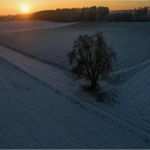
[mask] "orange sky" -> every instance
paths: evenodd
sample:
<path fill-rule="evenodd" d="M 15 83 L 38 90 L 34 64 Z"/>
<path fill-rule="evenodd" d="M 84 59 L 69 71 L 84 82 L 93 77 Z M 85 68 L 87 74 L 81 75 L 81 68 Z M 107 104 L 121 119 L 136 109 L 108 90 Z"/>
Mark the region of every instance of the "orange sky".
<path fill-rule="evenodd" d="M 32 12 L 35 11 L 47 9 L 65 8 L 76 7 L 83 7 L 95 5 L 100 6 L 106 6 L 110 7 L 110 9 L 116 10 L 133 8 L 137 7 L 150 6 L 150 0 L 0 0 L 0 13 L 1 15 L 6 14 L 13 14 L 20 13 L 20 6 L 22 3 L 25 4 L 29 5 L 30 8 Z"/>

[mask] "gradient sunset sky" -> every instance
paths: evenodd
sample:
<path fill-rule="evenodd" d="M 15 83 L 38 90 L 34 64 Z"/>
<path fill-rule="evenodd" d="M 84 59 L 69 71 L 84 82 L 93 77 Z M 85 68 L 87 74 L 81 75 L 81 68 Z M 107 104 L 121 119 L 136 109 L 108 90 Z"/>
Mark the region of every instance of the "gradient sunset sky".
<path fill-rule="evenodd" d="M 137 7 L 150 6 L 150 0 L 0 0 L 0 15 L 3 15 L 20 13 L 20 6 L 23 4 L 25 4 L 29 6 L 30 7 L 30 11 L 32 12 L 40 10 L 50 9 L 63 8 L 70 8 L 81 7 L 85 7 L 94 5 L 101 6 L 106 6 L 111 7 L 109 8 L 113 10 L 128 9 Z"/>

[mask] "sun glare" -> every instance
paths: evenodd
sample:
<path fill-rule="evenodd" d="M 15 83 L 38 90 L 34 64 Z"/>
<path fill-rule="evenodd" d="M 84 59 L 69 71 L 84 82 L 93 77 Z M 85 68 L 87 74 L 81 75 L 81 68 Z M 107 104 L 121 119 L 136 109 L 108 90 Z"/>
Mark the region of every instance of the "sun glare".
<path fill-rule="evenodd" d="M 21 4 L 20 7 L 21 14 L 22 13 L 26 14 L 30 12 L 30 6 L 27 4 Z"/>

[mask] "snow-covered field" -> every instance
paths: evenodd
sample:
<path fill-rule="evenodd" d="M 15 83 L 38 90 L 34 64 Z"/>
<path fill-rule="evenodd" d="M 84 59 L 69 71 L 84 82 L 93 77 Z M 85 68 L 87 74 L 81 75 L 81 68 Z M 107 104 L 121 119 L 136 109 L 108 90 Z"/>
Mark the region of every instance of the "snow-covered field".
<path fill-rule="evenodd" d="M 8 33 L 17 32 L 30 31 L 34 30 L 45 29 L 52 29 L 65 26 L 67 25 L 74 24 L 72 23 L 60 23 L 44 21 L 45 22 L 41 21 L 1 21 L 0 24 L 0 32 L 5 33 L 10 32 Z"/>
<path fill-rule="evenodd" d="M 149 59 L 150 53 L 149 51 L 150 47 L 149 43 L 150 39 L 150 23 L 131 23 L 133 24 L 125 23 L 97 23 L 81 23 L 73 25 L 62 27 L 54 29 L 36 30 L 22 32 L 10 33 L 1 36 L 0 40 L 1 44 L 4 44 L 10 47 L 41 59 L 52 64 L 58 65 L 60 67 L 64 68 L 68 68 L 68 60 L 67 56 L 68 52 L 72 49 L 73 42 L 78 36 L 78 35 L 87 33 L 89 34 L 93 34 L 96 32 L 104 32 L 104 36 L 105 36 L 110 46 L 117 52 L 118 58 L 118 68 L 127 67 L 132 66 L 144 61 L 144 60 Z M 137 53 L 138 51 L 138 55 L 136 55 Z"/>
<path fill-rule="evenodd" d="M 150 39 L 150 31 L 149 27 L 150 23 L 106 23 L 104 24 L 78 24 L 57 28 L 43 29 L 43 24 L 38 30 L 32 27 L 32 31 L 22 31 L 1 33 L 0 40 L 1 45 L 0 50 L 0 102 L 0 112 L 1 117 L 0 126 L 0 147 L 31 147 L 51 147 L 56 148 L 63 147 L 86 148 L 90 147 L 124 148 L 150 148 L 150 106 L 149 95 L 150 84 L 149 80 L 150 72 L 150 47 L 149 43 Z M 74 39 L 80 34 L 87 33 L 92 34 L 98 31 L 103 31 L 108 42 L 117 53 L 118 59 L 116 69 L 112 74 L 112 78 L 108 83 L 104 85 L 102 94 L 96 97 L 83 93 L 80 89 L 79 82 L 74 81 L 67 69 L 68 67 L 66 54 L 70 51 Z M 22 52 L 35 57 L 30 57 L 17 52 Z M 43 62 L 39 60 L 44 60 Z M 45 60 L 48 64 L 44 62 Z"/>

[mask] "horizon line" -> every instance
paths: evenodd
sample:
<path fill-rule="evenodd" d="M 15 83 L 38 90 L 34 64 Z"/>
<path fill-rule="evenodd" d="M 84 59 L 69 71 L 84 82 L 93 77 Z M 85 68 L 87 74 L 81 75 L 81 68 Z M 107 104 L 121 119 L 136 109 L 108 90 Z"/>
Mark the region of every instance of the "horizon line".
<path fill-rule="evenodd" d="M 65 7 L 61 8 L 49 9 L 42 9 L 28 13 L 29 14 L 16 13 L 2 14 L 0 14 L 0 17 L 8 16 L 23 15 L 30 15 L 37 12 L 45 11 L 49 11 L 54 10 L 54 11 L 60 9 L 80 9 L 84 8 L 97 7 L 105 7 L 109 8 L 110 12 L 117 11 L 125 11 L 137 9 L 144 8 L 150 8 L 150 6 L 136 7 L 130 8 L 124 9 L 126 8 L 122 9 L 111 9 L 110 7 L 104 6 L 100 6 L 92 5 L 94 6 L 84 7 Z"/>

